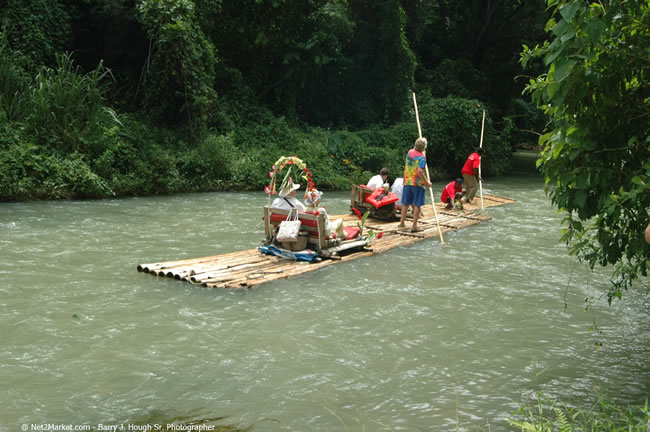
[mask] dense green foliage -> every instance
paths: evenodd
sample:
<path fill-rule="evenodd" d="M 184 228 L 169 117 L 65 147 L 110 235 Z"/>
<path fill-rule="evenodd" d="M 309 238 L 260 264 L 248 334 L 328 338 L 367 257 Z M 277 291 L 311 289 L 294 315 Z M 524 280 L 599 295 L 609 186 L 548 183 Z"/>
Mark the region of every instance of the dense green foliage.
<path fill-rule="evenodd" d="M 507 173 L 513 148 L 533 142 L 530 130 L 541 129 L 541 117 L 517 95 L 523 90 L 514 78 L 520 70 L 515 54 L 522 42 L 540 40 L 546 18 L 542 0 L 482 3 L 478 1 L 342 0 L 28 0 L 0 0 L 0 200 L 97 197 L 191 191 L 264 188 L 269 167 L 281 155 L 299 155 L 312 169 L 319 188 L 347 188 L 351 182 L 364 182 L 384 165 L 400 176 L 404 154 L 418 136 L 410 92 L 417 90 L 423 131 L 431 143 L 428 153 L 431 173 L 438 178 L 454 178 L 468 153 L 478 145 L 482 110 L 487 110 L 485 175 Z"/>
<path fill-rule="evenodd" d="M 523 63 L 535 58 L 542 58 L 548 71 L 530 82 L 528 88 L 534 99 L 553 120 L 550 131 L 539 139 L 544 148 L 538 163 L 545 176 L 551 201 L 566 214 L 564 238 L 572 252 L 591 266 L 615 264 L 612 290 L 608 294 L 610 302 L 631 286 L 639 276 L 647 276 L 650 247 L 643 238 L 643 233 L 650 220 L 650 6 L 647 1 L 628 1 L 612 0 L 588 5 L 579 1 L 549 0 L 549 5 L 555 12 L 547 27 L 552 34 L 552 41 L 524 52 Z"/>
<path fill-rule="evenodd" d="M 53 64 L 56 55 L 64 52 L 69 46 L 69 33 L 66 28 L 70 18 L 63 4 L 46 0 L 1 0 L 0 7 L 1 14 L 0 19 L 0 28 L 9 39 L 14 50 L 21 52 L 25 56 L 24 61 L 33 71 L 44 64 Z"/>
<path fill-rule="evenodd" d="M 557 431 L 561 432 L 588 431 L 613 432 L 625 431 L 632 432 L 646 432 L 650 421 L 650 411 L 647 400 L 644 405 L 636 406 L 624 405 L 615 401 L 603 393 L 599 393 L 589 409 L 582 408 L 562 407 L 541 394 L 537 394 L 537 402 L 534 407 L 522 407 L 513 419 L 508 419 L 508 423 L 525 432 L 536 432 Z"/>
<path fill-rule="evenodd" d="M 139 3 L 137 7 L 142 24 L 151 42 L 149 56 L 146 66 L 146 89 L 144 103 L 154 120 L 170 124 L 186 119 L 191 131 L 196 127 L 203 128 L 208 124 L 209 116 L 213 108 L 215 96 L 213 85 L 215 78 L 215 48 L 206 38 L 195 19 L 194 3 L 189 0 L 146 0 Z"/>

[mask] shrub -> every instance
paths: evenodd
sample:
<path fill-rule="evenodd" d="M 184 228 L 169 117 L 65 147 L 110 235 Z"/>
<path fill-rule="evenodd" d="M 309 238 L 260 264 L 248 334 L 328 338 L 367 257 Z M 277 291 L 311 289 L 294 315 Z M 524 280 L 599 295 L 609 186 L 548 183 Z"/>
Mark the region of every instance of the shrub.
<path fill-rule="evenodd" d="M 4 168 L 0 174 L 0 199 L 7 201 L 12 200 L 38 199 L 51 198 L 57 199 L 82 198 L 93 198 L 109 196 L 112 192 L 107 182 L 92 171 L 80 153 L 74 153 L 63 158 L 55 154 L 49 153 L 42 148 L 30 143 L 14 143 L 0 151 L 0 163 Z"/>
<path fill-rule="evenodd" d="M 231 183 L 232 170 L 237 153 L 232 141 L 232 134 L 224 135 L 218 135 L 210 134 L 199 143 L 197 147 L 184 154 L 179 155 L 179 167 L 181 176 L 187 179 L 192 186 L 192 190 L 216 190 L 223 189 L 225 185 Z"/>
<path fill-rule="evenodd" d="M 42 67 L 29 88 L 27 97 L 28 111 L 26 122 L 27 132 L 34 135 L 40 144 L 49 144 L 60 150 L 67 152 L 82 151 L 82 136 L 99 120 L 99 114 L 105 110 L 103 105 L 105 89 L 102 84 L 105 77 L 110 75 L 110 71 L 105 69 L 101 63 L 93 72 L 84 75 L 74 63 L 70 54 L 57 55 L 57 69 Z"/>
<path fill-rule="evenodd" d="M 483 107 L 478 101 L 450 97 L 443 99 L 435 99 L 419 108 L 423 136 L 427 138 L 429 143 L 427 151 L 432 166 L 438 167 L 452 177 L 458 175 L 468 155 L 479 147 L 480 141 Z M 494 130 L 488 113 L 486 113 L 483 146 L 486 151 L 482 168 L 483 174 L 494 175 L 501 174 L 509 169 L 511 164 L 511 148 L 509 142 L 500 140 L 498 135 Z"/>

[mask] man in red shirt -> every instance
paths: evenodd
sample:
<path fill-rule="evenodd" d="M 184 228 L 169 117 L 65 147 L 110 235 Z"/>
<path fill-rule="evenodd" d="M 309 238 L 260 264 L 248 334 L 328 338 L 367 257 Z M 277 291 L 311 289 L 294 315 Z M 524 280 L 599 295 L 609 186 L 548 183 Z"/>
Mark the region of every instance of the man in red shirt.
<path fill-rule="evenodd" d="M 478 182 L 483 180 L 479 175 L 479 169 L 481 161 L 481 156 L 483 153 L 483 149 L 479 148 L 478 150 L 470 155 L 466 161 L 461 171 L 467 188 L 467 193 L 465 196 L 465 200 L 467 203 L 471 202 L 474 198 L 478 189 Z"/>
<path fill-rule="evenodd" d="M 446 209 L 453 209 L 455 205 L 456 200 L 460 200 L 463 195 L 463 191 L 462 184 L 463 180 L 461 178 L 457 178 L 456 180 L 449 183 L 447 185 L 443 190 L 441 197 L 441 202 L 447 203 Z"/>

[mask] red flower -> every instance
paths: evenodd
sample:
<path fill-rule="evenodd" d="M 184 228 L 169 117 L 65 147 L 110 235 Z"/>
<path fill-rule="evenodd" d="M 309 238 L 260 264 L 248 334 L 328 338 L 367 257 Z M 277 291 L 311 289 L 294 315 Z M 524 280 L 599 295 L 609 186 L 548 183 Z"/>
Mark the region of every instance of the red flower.
<path fill-rule="evenodd" d="M 357 208 L 352 208 L 352 209 L 359 219 L 362 219 L 362 216 L 360 212 Z"/>
<path fill-rule="evenodd" d="M 382 232 L 378 234 L 376 238 L 377 239 L 379 239 L 383 237 L 384 233 L 385 232 Z"/>
<path fill-rule="evenodd" d="M 271 190 L 269 186 L 267 186 L 264 188 L 264 192 L 267 194 L 270 194 L 271 192 Z"/>

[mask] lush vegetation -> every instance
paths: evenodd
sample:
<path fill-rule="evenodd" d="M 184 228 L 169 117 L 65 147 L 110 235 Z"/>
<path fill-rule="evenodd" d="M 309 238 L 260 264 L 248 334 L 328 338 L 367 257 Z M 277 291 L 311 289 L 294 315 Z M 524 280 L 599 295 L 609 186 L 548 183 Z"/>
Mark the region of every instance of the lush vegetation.
<path fill-rule="evenodd" d="M 613 285 L 608 295 L 609 299 L 618 298 L 641 276 L 647 276 L 650 247 L 645 241 L 643 233 L 650 220 L 650 5 L 648 1 L 624 1 L 612 0 L 589 4 L 571 0 L 549 0 L 549 6 L 554 12 L 547 25 L 552 39 L 532 49 L 526 47 L 522 59 L 524 64 L 538 58 L 544 61 L 546 72 L 529 82 L 528 89 L 536 102 L 552 120 L 550 130 L 539 139 L 543 149 L 538 165 L 546 177 L 547 189 L 552 201 L 565 215 L 565 239 L 571 252 L 590 265 L 614 265 Z"/>
<path fill-rule="evenodd" d="M 513 418 L 508 420 L 509 424 L 521 431 L 530 432 L 547 432 L 555 431 L 566 432 L 589 431 L 612 432 L 626 431 L 631 432 L 646 432 L 650 424 L 650 411 L 647 400 L 644 405 L 630 406 L 615 401 L 605 393 L 598 393 L 595 400 L 589 409 L 575 408 L 560 405 L 543 394 L 537 394 L 537 400 L 533 407 L 522 407 Z"/>
<path fill-rule="evenodd" d="M 401 173 L 404 154 L 418 136 L 410 92 L 417 91 L 423 131 L 433 145 L 428 150 L 432 175 L 443 178 L 455 177 L 464 158 L 478 144 L 482 111 L 487 110 L 485 175 L 508 172 L 513 148 L 534 142 L 532 132 L 541 130 L 541 116 L 520 95 L 523 84 L 514 80 L 521 71 L 516 56 L 522 43 L 533 44 L 541 39 L 546 17 L 543 2 L 475 1 L 350 0 L 97 0 L 0 0 L 0 200 L 97 197 L 231 189 L 262 190 L 271 164 L 281 155 L 298 155 L 312 167 L 318 188 L 348 188 L 350 182 L 364 182 L 384 165 Z"/>

